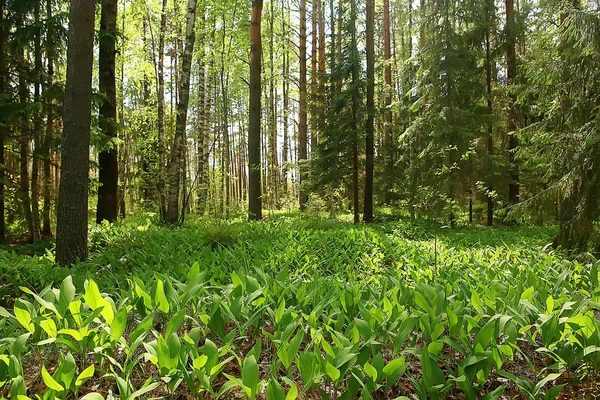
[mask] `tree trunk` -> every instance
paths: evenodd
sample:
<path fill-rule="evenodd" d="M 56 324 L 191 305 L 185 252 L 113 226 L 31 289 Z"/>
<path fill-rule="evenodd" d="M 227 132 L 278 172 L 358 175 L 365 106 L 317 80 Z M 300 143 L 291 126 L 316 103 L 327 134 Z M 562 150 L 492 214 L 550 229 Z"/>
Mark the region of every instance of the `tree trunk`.
<path fill-rule="evenodd" d="M 374 28 L 374 0 L 366 0 L 366 47 L 367 69 L 367 111 L 366 134 L 366 175 L 363 220 L 368 223 L 373 222 L 373 201 L 374 167 L 374 133 L 375 105 L 374 101 L 375 79 Z"/>
<path fill-rule="evenodd" d="M 277 136 L 277 123 L 276 98 L 277 96 L 275 88 L 276 84 L 275 74 L 274 53 L 274 38 L 275 34 L 274 29 L 274 1 L 272 0 L 270 3 L 269 24 L 271 33 L 269 42 L 270 70 L 270 82 L 269 109 L 270 113 L 269 124 L 269 164 L 270 170 L 269 175 L 272 194 L 272 204 L 274 208 L 278 208 L 278 186 L 279 182 L 278 178 L 279 174 Z"/>
<path fill-rule="evenodd" d="M 116 137 L 116 46 L 117 30 L 116 26 L 117 18 L 117 0 L 104 0 L 102 3 L 99 42 L 99 89 L 103 96 L 103 101 L 100 107 L 99 125 L 104 135 L 110 138 Z M 118 214 L 118 165 L 117 148 L 111 144 L 110 148 L 103 150 L 99 153 L 99 183 L 96 222 L 100 223 L 105 220 L 112 222 L 116 221 Z"/>
<path fill-rule="evenodd" d="M 299 56 L 300 60 L 299 95 L 299 116 L 298 139 L 298 161 L 300 172 L 299 185 L 300 183 L 299 200 L 300 209 L 304 210 L 308 201 L 308 194 L 302 185 L 305 183 L 306 177 L 307 143 L 307 106 L 306 102 L 307 88 L 307 67 L 306 62 L 307 58 L 306 51 L 306 0 L 300 0 L 300 51 Z"/>
<path fill-rule="evenodd" d="M 40 234 L 40 216 L 39 201 L 40 195 L 39 174 L 40 170 L 39 155 L 41 148 L 42 115 L 38 108 L 35 112 L 33 120 L 33 138 L 34 148 L 32 158 L 31 192 L 33 239 L 35 241 L 39 240 Z M 42 62 L 41 40 L 40 13 L 40 2 L 36 1 L 34 7 L 34 18 L 36 26 L 35 33 L 34 58 L 34 101 L 37 106 L 41 103 L 41 84 Z"/>
<path fill-rule="evenodd" d="M 392 103 L 392 94 L 394 90 L 392 79 L 391 50 L 391 36 L 390 7 L 389 0 L 384 0 L 383 26 L 384 46 L 384 63 L 385 101 L 384 124 L 385 161 L 386 176 L 385 180 L 384 197 L 384 202 L 388 205 L 391 201 L 391 196 L 393 177 L 393 125 L 391 105 Z"/>
<path fill-rule="evenodd" d="M 209 152 L 205 145 L 207 141 L 206 138 L 208 134 L 207 130 L 206 99 L 207 96 L 206 83 L 205 48 L 206 47 L 205 32 L 206 14 L 203 8 L 200 18 L 199 50 L 198 65 L 199 73 L 197 110 L 198 114 L 197 162 L 198 178 L 198 197 L 197 206 L 199 214 L 204 214 L 206 199 L 205 193 L 208 156 Z"/>
<path fill-rule="evenodd" d="M 251 13 L 250 34 L 251 49 L 250 58 L 250 95 L 249 99 L 250 105 L 248 141 L 249 189 L 249 220 L 262 220 L 261 180 L 261 153 L 260 149 L 261 133 L 261 59 L 262 55 L 261 32 L 261 19 L 263 0 L 253 0 Z"/>
<path fill-rule="evenodd" d="M 351 126 L 353 138 L 352 148 L 353 166 L 353 203 L 354 223 L 359 224 L 359 180 L 358 139 L 358 111 L 360 104 L 359 91 L 357 86 L 359 83 L 359 71 L 360 65 L 356 31 L 357 11 L 356 0 L 351 0 L 351 6 L 350 26 L 351 32 L 351 54 L 352 72 L 351 76 L 352 82 L 352 109 Z"/>
<path fill-rule="evenodd" d="M 492 184 L 493 180 L 492 159 L 494 149 L 493 142 L 493 126 L 491 120 L 488 123 L 486 139 L 487 154 L 486 159 L 487 189 L 489 193 L 487 195 L 487 226 L 493 226 L 494 200 L 492 196 L 493 187 Z M 493 19 L 492 14 L 494 7 L 493 1 L 488 1 L 488 13 L 489 17 L 488 21 L 489 25 L 486 34 L 486 83 L 488 95 L 487 105 L 488 107 L 488 112 L 492 117 L 494 110 L 493 106 L 492 79 L 492 67 L 491 44 L 491 28 Z"/>
<path fill-rule="evenodd" d="M 311 20 L 312 21 L 311 60 L 311 81 L 310 92 L 311 96 L 310 131 L 310 148 L 311 158 L 315 156 L 318 140 L 318 132 L 319 128 L 318 123 L 318 107 L 317 103 L 318 93 L 318 79 L 317 75 L 318 55 L 318 39 L 317 35 L 318 31 L 318 0 L 313 0 Z"/>
<path fill-rule="evenodd" d="M 163 0 L 161 10 L 159 38 L 157 76 L 158 74 L 157 85 L 158 85 L 157 92 L 158 100 L 157 98 L 158 118 L 157 123 L 158 133 L 159 179 L 158 183 L 159 201 L 159 212 L 162 220 L 166 219 L 166 190 L 165 177 L 166 155 L 165 143 L 164 96 L 164 53 L 166 29 L 166 12 L 168 0 Z"/>
<path fill-rule="evenodd" d="M 289 59 L 289 41 L 287 27 L 288 19 L 286 13 L 286 8 L 282 6 L 283 36 L 284 43 L 283 48 L 283 106 L 283 133 L 282 156 L 282 177 L 284 194 L 288 195 L 288 158 L 289 148 L 288 144 L 289 136 L 289 129 L 288 125 L 289 119 L 289 76 L 290 72 Z"/>
<path fill-rule="evenodd" d="M 19 164 L 20 166 L 19 195 L 28 231 L 28 240 L 31 244 L 38 236 L 34 234 L 34 226 L 31 208 L 30 189 L 30 182 L 28 166 L 29 166 L 30 140 L 31 133 L 29 125 L 29 116 L 23 112 L 19 124 Z M 23 49 L 19 56 L 18 87 L 19 100 L 22 106 L 26 105 L 28 101 L 28 92 L 27 83 L 25 77 L 26 70 L 25 61 L 25 54 Z"/>
<path fill-rule="evenodd" d="M 519 200 L 520 185 L 519 184 L 519 166 L 515 156 L 515 152 L 519 145 L 519 140 L 516 132 L 517 128 L 517 117 L 515 109 L 516 97 L 514 90 L 511 86 L 509 97 L 509 118 L 508 122 L 509 140 L 508 150 L 509 154 L 509 167 L 510 181 L 508 191 L 508 199 L 511 204 L 517 204 Z M 509 86 L 515 85 L 517 81 L 517 75 L 518 71 L 516 53 L 516 25 L 514 13 L 514 0 L 506 0 L 506 42 L 507 82 Z"/>
<path fill-rule="evenodd" d="M 89 164 L 89 149 L 90 139 L 93 51 L 95 6 L 93 2 L 86 0 L 71 0 L 67 60 L 67 71 L 64 103 L 62 163 L 58 205 L 56 249 L 56 259 L 59 264 L 66 265 L 74 263 L 78 259 L 87 258 Z"/>
<path fill-rule="evenodd" d="M 172 224 L 177 223 L 179 218 L 179 198 L 181 178 L 183 175 L 183 170 L 184 165 L 183 161 L 185 141 L 187 116 L 189 100 L 190 74 L 195 37 L 195 17 L 197 4 L 196 0 L 188 0 L 186 23 L 186 41 L 184 50 L 181 58 L 181 73 L 179 81 L 176 127 L 169 169 L 169 182 L 168 205 L 166 217 L 166 222 Z"/>
<path fill-rule="evenodd" d="M 0 123 L 0 243 L 4 243 L 6 238 L 5 213 L 5 162 L 5 147 L 6 128 L 4 123 Z M 6 52 L 7 31 L 5 25 L 5 16 L 6 0 L 0 0 L 0 96 L 3 96 L 7 94 L 8 84 L 8 74 L 5 56 L 5 50 Z"/>
<path fill-rule="evenodd" d="M 50 148 L 52 140 L 54 127 L 54 112 L 52 98 L 48 97 L 45 102 L 46 118 L 46 123 L 44 143 L 42 147 L 43 157 L 43 180 L 44 184 L 43 191 L 43 197 L 44 203 L 42 213 L 42 229 L 41 233 L 45 235 L 51 235 L 51 211 L 52 207 L 51 190 L 52 183 L 51 174 L 51 169 Z M 52 88 L 54 76 L 54 58 L 53 35 L 52 24 L 48 24 L 46 44 L 47 70 L 47 89 L 50 90 Z M 52 20 L 52 0 L 47 0 L 46 5 L 46 20 Z"/>

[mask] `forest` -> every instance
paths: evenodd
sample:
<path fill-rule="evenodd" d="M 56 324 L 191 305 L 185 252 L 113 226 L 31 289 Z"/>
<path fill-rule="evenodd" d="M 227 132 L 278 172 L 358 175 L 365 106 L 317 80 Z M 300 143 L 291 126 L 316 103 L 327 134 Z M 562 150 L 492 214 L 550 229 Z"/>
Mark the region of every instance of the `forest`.
<path fill-rule="evenodd" d="M 469 399 L 596 399 L 600 391 L 600 0 L 0 0 L 0 399 L 78 400 L 191 399 Z"/>

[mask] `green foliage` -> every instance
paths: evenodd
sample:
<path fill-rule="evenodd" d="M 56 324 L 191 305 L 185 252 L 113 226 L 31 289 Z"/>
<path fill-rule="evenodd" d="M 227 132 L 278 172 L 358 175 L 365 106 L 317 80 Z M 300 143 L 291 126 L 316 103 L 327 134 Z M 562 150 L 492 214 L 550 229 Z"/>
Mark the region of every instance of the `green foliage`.
<path fill-rule="evenodd" d="M 408 387 L 422 398 L 498 398 L 508 387 L 517 388 L 529 399 L 552 398 L 576 376 L 580 380 L 600 369 L 600 324 L 593 313 L 600 303 L 599 262 L 584 265 L 542 248 L 553 233 L 539 228 L 446 230 L 433 224 L 399 220 L 366 227 L 352 227 L 344 223 L 281 217 L 270 223 L 217 225 L 202 220 L 173 231 L 140 219 L 98 229 L 96 256 L 68 271 L 54 265 L 50 256 L 27 258 L 1 253 L 6 259 L 20 260 L 20 276 L 3 264 L 1 279 L 14 285 L 4 296 L 0 316 L 0 394 L 47 398 L 81 396 L 100 398 L 108 393 L 87 393 L 99 386 L 122 399 L 175 393 L 227 398 L 240 395 L 251 399 L 265 392 L 268 399 L 297 399 L 324 388 L 345 398 L 377 398 L 400 387 Z M 213 247 L 219 230 L 237 239 Z M 35 375 L 43 382 L 39 387 L 26 385 Z M 29 356 L 39 351 L 47 356 L 40 358 Z M 499 385 L 497 375 L 506 379 Z"/>

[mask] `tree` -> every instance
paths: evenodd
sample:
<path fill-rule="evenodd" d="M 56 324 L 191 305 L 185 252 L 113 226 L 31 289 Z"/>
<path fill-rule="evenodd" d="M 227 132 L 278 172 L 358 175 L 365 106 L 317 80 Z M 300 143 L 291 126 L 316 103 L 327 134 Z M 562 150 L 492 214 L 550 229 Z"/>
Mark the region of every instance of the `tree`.
<path fill-rule="evenodd" d="M 159 204 L 160 216 L 163 221 L 166 217 L 166 191 L 164 167 L 166 166 L 165 133 L 165 116 L 164 105 L 165 101 L 164 94 L 164 59 L 166 27 L 166 12 L 168 0 L 162 0 L 160 17 L 159 38 L 158 52 L 157 75 L 157 97 L 158 119 L 157 123 L 158 129 L 158 145 L 159 167 L 159 179 L 158 183 L 159 199 Z"/>
<path fill-rule="evenodd" d="M 8 76 L 7 72 L 6 51 L 7 33 L 5 25 L 5 16 L 6 0 L 0 0 L 0 101 L 3 107 L 8 100 L 7 85 Z M 4 121 L 0 121 L 0 243 L 4 242 L 6 238 L 5 205 L 5 148 L 6 124 Z"/>
<path fill-rule="evenodd" d="M 519 167 L 516 158 L 516 152 L 519 145 L 519 140 L 517 134 L 517 117 L 515 109 L 516 96 L 513 91 L 509 97 L 509 117 L 508 121 L 509 141 L 508 147 L 509 155 L 509 167 L 510 181 L 508 191 L 508 199 L 511 204 L 517 204 L 519 201 L 520 188 L 519 181 Z M 514 0 L 506 0 L 506 50 L 507 80 L 509 85 L 515 85 L 517 81 L 517 77 L 518 69 L 516 51 L 516 29 L 514 7 Z"/>
<path fill-rule="evenodd" d="M 99 38 L 99 89 L 103 96 L 103 100 L 100 107 L 99 124 L 101 129 L 107 140 L 115 138 L 117 133 L 116 90 L 116 68 L 117 10 L 118 0 L 103 0 L 102 5 Z M 117 147 L 112 143 L 108 143 L 107 148 L 99 152 L 99 182 L 96 223 L 100 223 L 104 220 L 111 222 L 116 221 L 118 214 L 118 164 Z"/>
<path fill-rule="evenodd" d="M 179 82 L 177 107 L 176 128 L 169 167 L 169 182 L 168 205 L 165 221 L 173 225 L 179 221 L 179 204 L 180 186 L 182 178 L 185 179 L 184 170 L 184 152 L 190 85 L 190 74 L 195 38 L 195 19 L 197 4 L 196 0 L 188 0 L 186 19 L 186 30 L 185 47 L 181 56 L 181 69 Z"/>
<path fill-rule="evenodd" d="M 74 263 L 78 259 L 85 259 L 88 253 L 87 240 L 89 169 L 89 151 L 90 137 L 93 52 L 95 7 L 93 2 L 85 0 L 71 0 L 70 5 L 69 34 L 67 57 L 67 70 L 64 105 L 61 178 L 59 190 L 57 221 L 56 259 L 59 264 L 66 265 Z"/>
<path fill-rule="evenodd" d="M 306 0 L 300 0 L 300 33 L 299 56 L 300 69 L 299 84 L 299 115 L 298 138 L 298 160 L 300 171 L 300 184 L 299 203 L 301 211 L 305 208 L 308 201 L 308 195 L 303 185 L 306 181 L 307 143 L 307 64 L 306 41 L 307 37 L 306 28 Z"/>
<path fill-rule="evenodd" d="M 373 222 L 373 201 L 374 167 L 375 115 L 375 104 L 374 100 L 375 84 L 374 24 L 374 0 L 367 0 L 366 7 L 366 46 L 367 68 L 367 111 L 366 134 L 366 175 L 364 205 L 364 213 L 363 217 L 364 221 L 368 223 Z"/>
<path fill-rule="evenodd" d="M 54 63 L 55 43 L 56 39 L 54 36 L 52 0 L 46 0 L 46 14 L 47 26 L 46 41 L 45 45 L 46 49 L 47 69 L 46 73 L 47 79 L 45 106 L 46 112 L 46 125 L 44 142 L 43 147 L 43 180 L 44 184 L 43 191 L 42 230 L 42 234 L 47 235 L 51 235 L 51 217 L 52 203 L 51 190 L 52 186 L 51 165 L 51 153 L 50 149 L 54 130 L 54 112 L 53 99 L 50 94 L 54 83 Z"/>
<path fill-rule="evenodd" d="M 261 30 L 262 0 L 253 0 L 251 12 L 250 35 L 251 50 L 250 51 L 250 97 L 249 99 L 250 105 L 248 139 L 248 159 L 249 181 L 248 191 L 249 205 L 249 220 L 258 220 L 262 219 L 261 179 L 261 160 L 260 143 L 261 121 L 261 61 L 262 55 Z"/>
<path fill-rule="evenodd" d="M 394 157 L 393 156 L 393 125 L 392 112 L 391 108 L 393 95 L 392 68 L 391 45 L 390 1 L 391 0 L 384 0 L 383 20 L 384 62 L 384 91 L 385 95 L 384 125 L 384 141 L 385 145 L 384 154 L 385 175 L 384 202 L 389 204 L 392 187 Z"/>

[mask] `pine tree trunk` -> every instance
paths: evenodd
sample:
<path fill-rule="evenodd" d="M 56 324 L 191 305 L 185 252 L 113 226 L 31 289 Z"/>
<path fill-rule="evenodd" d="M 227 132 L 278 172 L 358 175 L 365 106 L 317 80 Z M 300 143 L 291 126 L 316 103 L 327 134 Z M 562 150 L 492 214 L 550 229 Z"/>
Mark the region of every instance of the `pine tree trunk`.
<path fill-rule="evenodd" d="M 388 205 L 391 201 L 391 196 L 393 176 L 393 125 L 391 105 L 392 103 L 392 94 L 394 90 L 392 79 L 391 50 L 391 35 L 390 12 L 390 7 L 389 0 L 384 0 L 383 24 L 384 48 L 384 61 L 385 65 L 384 70 L 385 92 L 384 130 L 385 156 L 385 169 L 386 173 L 384 193 L 384 202 Z"/>
<path fill-rule="evenodd" d="M 158 183 L 159 201 L 159 212 L 162 220 L 166 219 L 166 192 L 165 173 L 166 159 L 165 136 L 164 83 L 164 59 L 166 27 L 166 12 L 168 0 L 162 0 L 159 34 L 157 77 L 157 98 L 158 118 L 157 123 L 158 133 L 159 179 Z"/>
<path fill-rule="evenodd" d="M 249 123 L 248 140 L 249 200 L 249 220 L 262 220 L 261 179 L 261 153 L 260 149 L 261 133 L 261 61 L 262 55 L 261 32 L 261 19 L 263 0 L 253 0 L 251 13 L 250 34 L 251 49 L 250 58 L 250 95 L 249 100 L 250 104 Z"/>
<path fill-rule="evenodd" d="M 39 174 L 40 170 L 39 155 L 41 148 L 42 115 L 40 111 L 36 109 L 33 121 L 33 137 L 34 149 L 32 157 L 31 192 L 33 241 L 39 240 L 40 234 L 40 211 L 39 207 L 40 193 Z M 40 2 L 36 1 L 34 7 L 34 17 L 36 26 L 35 33 L 34 58 L 34 100 L 35 104 L 41 104 L 41 84 L 42 62 L 41 42 L 40 11 Z"/>
<path fill-rule="evenodd" d="M 275 78 L 274 49 L 274 38 L 275 34 L 274 29 L 274 1 L 271 0 L 270 5 L 269 22 L 271 35 L 269 40 L 270 72 L 270 88 L 269 109 L 270 113 L 269 126 L 269 164 L 270 170 L 269 175 L 272 194 L 272 204 L 274 208 L 278 208 L 278 183 L 278 177 L 279 173 L 278 160 L 277 131 L 277 127 L 276 120 L 277 116 L 276 107 L 276 92 L 275 87 L 277 82 Z"/>
<path fill-rule="evenodd" d="M 29 116 L 24 113 L 19 123 L 19 164 L 20 168 L 19 191 L 19 195 L 23 212 L 27 226 L 28 234 L 28 241 L 33 242 L 35 237 L 33 219 L 31 208 L 30 189 L 29 167 L 30 145 L 30 139 L 31 133 L 29 125 Z M 25 55 L 23 50 L 19 56 L 18 90 L 19 100 L 22 105 L 28 104 L 28 90 L 25 75 Z"/>
<path fill-rule="evenodd" d="M 363 220 L 368 223 L 373 222 L 373 202 L 374 168 L 374 132 L 375 106 L 374 99 L 375 79 L 374 28 L 374 0 L 366 0 L 366 47 L 367 69 L 367 111 L 366 134 L 366 178 L 365 187 L 364 210 Z"/>
<path fill-rule="evenodd" d="M 359 150 L 358 135 L 358 112 L 360 104 L 359 91 L 357 87 L 359 83 L 359 73 L 360 63 L 358 50 L 356 26 L 357 18 L 357 9 L 356 0 L 350 0 L 351 4 L 350 28 L 351 30 L 351 67 L 352 71 L 351 75 L 352 93 L 352 107 L 351 126 L 353 138 L 352 147 L 353 171 L 353 203 L 354 223 L 357 224 L 360 222 L 359 215 L 359 166 L 358 154 Z"/>
<path fill-rule="evenodd" d="M 489 192 L 487 195 L 487 226 L 493 226 L 494 204 L 494 200 L 491 194 L 493 190 L 492 182 L 493 182 L 492 158 L 494 150 L 493 139 L 493 126 L 491 120 L 488 125 L 486 140 L 487 154 L 486 159 L 487 189 Z M 486 35 L 486 83 L 488 95 L 487 105 L 490 116 L 493 115 L 494 109 L 493 105 L 492 80 L 492 72 L 491 39 L 491 26 L 492 22 L 493 2 L 488 0 L 489 13 L 489 17 L 488 21 L 489 25 Z"/>
<path fill-rule="evenodd" d="M 283 48 L 283 65 L 282 69 L 283 75 L 283 133 L 282 156 L 282 177 L 284 194 L 288 195 L 288 161 L 289 147 L 288 143 L 289 137 L 289 129 L 288 125 L 289 119 L 289 75 L 290 71 L 289 62 L 289 43 L 287 27 L 288 19 L 286 13 L 286 8 L 282 6 L 283 36 L 284 43 Z"/>
<path fill-rule="evenodd" d="M 91 110 L 93 52 L 95 3 L 87 0 L 71 0 L 67 60 L 67 71 L 64 104 L 62 162 L 58 205 L 56 251 L 56 259 L 59 264 L 64 265 L 72 264 L 78 259 L 87 259 L 89 163 L 89 157 Z"/>
<path fill-rule="evenodd" d="M 47 98 L 45 103 L 46 117 L 46 123 L 44 143 L 42 147 L 43 153 L 43 180 L 44 184 L 43 193 L 42 228 L 41 233 L 45 235 L 51 235 L 51 212 L 52 208 L 51 189 L 52 183 L 51 170 L 50 147 L 53 138 L 54 122 L 54 112 L 52 98 Z M 53 31 L 49 23 L 46 42 L 47 74 L 47 90 L 52 88 L 54 76 L 54 64 Z M 47 0 L 46 5 L 46 17 L 49 21 L 52 17 L 52 0 Z"/>
<path fill-rule="evenodd" d="M 317 35 L 318 31 L 318 0 L 313 0 L 312 12 L 311 19 L 312 23 L 311 58 L 311 81 L 310 92 L 311 96 L 310 119 L 310 150 L 311 158 L 314 158 L 316 152 L 319 132 L 318 121 L 318 107 L 317 103 L 318 93 L 318 78 L 317 74 L 318 58 L 318 39 Z"/>
<path fill-rule="evenodd" d="M 99 125 L 104 135 L 110 138 L 116 137 L 116 43 L 117 0 L 104 0 L 102 3 L 99 42 L 99 89 L 103 96 L 103 101 L 100 107 Z M 96 222 L 100 223 L 105 220 L 109 222 L 115 222 L 118 216 L 118 164 L 117 149 L 114 145 L 110 148 L 103 150 L 99 153 L 99 183 Z"/>
<path fill-rule="evenodd" d="M 180 187 L 184 165 L 183 161 L 186 131 L 186 126 L 188 107 L 189 102 L 190 74 L 195 37 L 195 17 L 197 4 L 196 0 L 188 0 L 186 23 L 186 41 L 184 50 L 181 59 L 181 70 L 179 82 L 176 124 L 176 128 L 171 155 L 169 170 L 169 181 L 168 204 L 166 219 L 167 223 L 174 224 L 178 222 L 179 216 L 179 201 Z"/>
<path fill-rule="evenodd" d="M 300 209 L 304 210 L 308 201 L 308 195 L 306 191 L 302 186 L 306 180 L 307 141 L 307 67 L 306 40 L 307 36 L 306 27 L 306 0 L 300 0 L 300 51 L 299 56 L 300 60 L 299 95 L 299 116 L 298 139 L 298 161 L 300 172 L 299 182 L 300 186 L 299 201 Z"/>
<path fill-rule="evenodd" d="M 5 145 L 6 129 L 5 124 L 1 123 L 0 126 L 0 243 L 4 243 L 6 239 L 5 210 L 5 167 L 6 163 L 5 156 Z M 5 50 L 6 52 L 7 31 L 5 25 L 5 16 L 6 0 L 0 0 L 0 96 L 6 95 L 7 93 L 8 74 L 5 56 Z"/>
<path fill-rule="evenodd" d="M 508 199 L 511 204 L 517 204 L 519 200 L 520 185 L 519 184 L 519 166 L 515 156 L 515 152 L 519 145 L 519 140 L 516 132 L 517 128 L 517 117 L 515 109 L 516 97 L 511 87 L 509 98 L 509 119 L 508 123 L 509 141 L 508 149 L 509 155 L 509 169 L 510 181 L 508 191 Z M 516 25 L 514 13 L 514 0 L 506 0 L 506 50 L 507 72 L 507 82 L 509 86 L 515 85 L 517 81 L 517 76 L 516 39 Z"/>
<path fill-rule="evenodd" d="M 224 146 L 222 154 L 223 159 L 222 162 L 222 171 L 224 191 L 224 201 L 225 215 L 227 219 L 229 218 L 230 208 L 230 173 L 229 168 L 231 160 L 230 159 L 230 143 L 229 120 L 229 105 L 228 90 L 229 72 L 225 73 L 224 67 L 221 72 L 222 107 L 223 119 L 223 144 Z"/>

